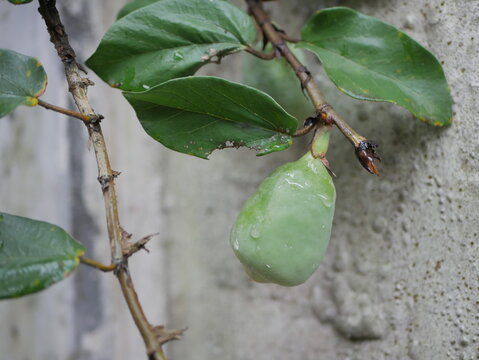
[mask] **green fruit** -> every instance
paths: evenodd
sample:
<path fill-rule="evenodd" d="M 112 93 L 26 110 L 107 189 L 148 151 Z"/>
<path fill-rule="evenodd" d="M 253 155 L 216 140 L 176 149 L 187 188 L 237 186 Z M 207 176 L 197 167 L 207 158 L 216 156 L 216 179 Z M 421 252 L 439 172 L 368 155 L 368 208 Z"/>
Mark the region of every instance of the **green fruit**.
<path fill-rule="evenodd" d="M 320 159 L 315 159 L 309 152 L 298 160 L 281 166 L 262 182 L 254 194 L 247 200 L 232 229 L 230 241 L 236 255 L 244 266 L 247 273 L 253 280 L 261 282 L 270 282 L 286 286 L 294 286 L 305 282 L 318 267 L 329 242 L 335 205 L 335 188 L 330 175 Z"/>

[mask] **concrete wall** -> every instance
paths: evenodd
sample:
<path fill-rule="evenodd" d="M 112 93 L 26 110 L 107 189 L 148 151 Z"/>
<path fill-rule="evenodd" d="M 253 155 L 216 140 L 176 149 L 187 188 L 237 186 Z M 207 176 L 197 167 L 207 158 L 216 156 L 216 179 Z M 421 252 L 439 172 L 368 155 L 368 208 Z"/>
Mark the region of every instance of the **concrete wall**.
<path fill-rule="evenodd" d="M 310 13 L 322 6 L 345 5 L 380 18 L 404 30 L 435 53 L 443 64 L 455 102 L 455 122 L 447 129 L 435 129 L 416 120 L 405 111 L 390 104 L 360 102 L 341 94 L 326 78 L 314 59 L 310 58 L 310 67 L 323 87 L 328 99 L 361 134 L 381 142 L 381 177 L 372 177 L 360 168 L 347 141 L 335 129 L 328 157 L 336 174 L 337 208 L 330 247 L 321 267 L 306 284 L 293 288 L 251 283 L 246 277 L 228 244 L 229 230 L 243 202 L 264 177 L 282 162 L 293 160 L 306 151 L 306 141 L 299 141 L 291 150 L 258 159 L 251 150 L 230 150 L 214 153 L 210 162 L 171 152 L 149 138 L 142 130 L 122 96 L 90 74 L 97 85 L 89 90 L 95 109 L 106 117 L 103 123 L 114 169 L 123 172 L 117 181 L 122 225 L 137 238 L 159 231 L 161 235 L 149 244 L 150 254 L 140 253 L 131 260 L 132 273 L 149 319 L 176 328 L 189 327 L 184 339 L 167 347 L 171 359 L 271 360 L 280 358 L 310 360 L 454 359 L 470 360 L 479 358 L 479 280 L 478 276 L 479 186 L 478 96 L 479 0 L 333 1 L 278 1 L 267 6 L 276 20 L 294 35 Z M 0 121 L 0 209 L 4 211 L 58 223 L 87 245 L 89 256 L 108 262 L 109 256 L 100 188 L 97 183 L 94 156 L 88 148 L 87 132 L 79 122 L 41 109 L 22 108 Z M 0 303 L 0 360 L 128 360 L 145 358 L 143 343 L 127 311 L 116 281 L 112 276 L 82 267 L 70 278 L 37 295 Z M 14 7 L 3 0 L 0 4 L 0 45 L 40 58 L 50 78 L 45 101 L 73 108 L 58 60 L 34 4 Z M 89 56 L 125 1 L 58 1 L 66 27 L 81 62 Z M 203 73 L 224 75 L 240 81 L 241 58 L 226 58 L 222 67 L 209 66 Z"/>

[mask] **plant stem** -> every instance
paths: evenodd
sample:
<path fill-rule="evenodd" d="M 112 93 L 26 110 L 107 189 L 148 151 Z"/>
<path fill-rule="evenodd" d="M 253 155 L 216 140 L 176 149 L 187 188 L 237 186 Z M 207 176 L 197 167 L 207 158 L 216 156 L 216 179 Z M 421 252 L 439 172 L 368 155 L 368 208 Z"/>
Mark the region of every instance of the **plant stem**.
<path fill-rule="evenodd" d="M 54 105 L 50 104 L 39 99 L 38 100 L 38 105 L 50 110 L 52 110 L 63 114 L 72 117 L 79 119 L 85 122 L 89 122 L 92 121 L 92 117 L 72 110 L 67 109 Z"/>
<path fill-rule="evenodd" d="M 278 32 L 272 24 L 268 16 L 264 10 L 261 1 L 257 0 L 246 0 L 250 11 L 266 37 L 285 59 L 295 72 L 301 83 L 302 88 L 306 90 L 317 112 L 321 117 L 324 122 L 333 122 L 355 147 L 358 147 L 360 142 L 367 139 L 355 132 L 337 113 L 327 102 L 306 68 L 290 50 L 285 41 L 285 35 Z"/>
<path fill-rule="evenodd" d="M 130 276 L 127 259 L 122 255 L 122 231 L 120 225 L 114 179 L 117 175 L 112 170 L 105 142 L 99 122 L 85 122 L 89 135 L 94 148 L 98 170 L 98 179 L 101 185 L 106 212 L 106 219 L 111 251 L 112 263 L 117 266 L 115 273 L 119 281 L 123 294 L 135 323 L 143 337 L 149 360 L 166 360 L 165 356 L 153 327 L 148 321 L 143 311 Z M 76 55 L 69 43 L 68 38 L 58 12 L 55 0 L 39 0 L 39 11 L 45 21 L 49 34 L 58 54 L 64 65 L 64 69 L 70 92 L 80 112 L 87 116 L 97 117 L 88 99 L 86 89 L 93 82 L 80 76 L 81 68 L 75 59 Z"/>
<path fill-rule="evenodd" d="M 329 130 L 331 124 L 335 124 L 346 138 L 353 144 L 357 158 L 363 167 L 372 174 L 380 175 L 377 167 L 374 163 L 374 160 L 381 160 L 376 151 L 377 145 L 359 134 L 335 111 L 331 105 L 327 103 L 324 97 L 314 81 L 310 73 L 307 69 L 290 50 L 285 41 L 288 41 L 289 37 L 278 30 L 271 22 L 263 7 L 261 0 L 246 0 L 250 12 L 263 33 L 263 35 L 281 55 L 295 72 L 300 81 L 302 89 L 306 90 L 316 110 L 316 114 L 321 121 L 316 127 L 328 127 L 325 131 Z M 312 128 L 306 127 L 298 131 L 294 136 L 302 136 Z"/>
<path fill-rule="evenodd" d="M 81 255 L 80 260 L 81 263 L 86 265 L 100 270 L 106 272 L 114 271 L 117 267 L 118 266 L 114 264 L 106 265 Z"/>

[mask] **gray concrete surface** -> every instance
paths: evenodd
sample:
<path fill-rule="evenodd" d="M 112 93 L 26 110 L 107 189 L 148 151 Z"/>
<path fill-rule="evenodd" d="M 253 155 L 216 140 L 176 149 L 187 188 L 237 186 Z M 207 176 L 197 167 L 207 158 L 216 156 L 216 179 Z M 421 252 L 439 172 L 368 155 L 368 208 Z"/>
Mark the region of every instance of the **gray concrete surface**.
<path fill-rule="evenodd" d="M 209 162 L 168 151 L 145 135 L 123 97 L 90 73 L 97 85 L 89 90 L 95 109 L 106 117 L 103 123 L 114 169 L 123 172 L 117 181 L 122 225 L 137 238 L 159 231 L 161 235 L 149 245 L 150 254 L 140 253 L 130 263 L 146 313 L 155 322 L 178 328 L 189 326 L 184 339 L 168 346 L 170 359 L 266 360 L 277 359 L 319 360 L 447 360 L 470 360 L 479 359 L 479 286 L 478 267 L 479 159 L 478 122 L 479 72 L 479 0 L 360 1 L 281 1 L 267 5 L 276 20 L 294 35 L 309 14 L 322 6 L 347 5 L 400 27 L 435 53 L 442 62 L 455 100 L 455 123 L 447 129 L 433 129 L 392 104 L 366 103 L 348 98 L 333 87 L 313 58 L 308 62 L 330 101 L 364 136 L 381 141 L 381 177 L 372 177 L 360 168 L 347 141 L 335 130 L 328 157 L 336 174 L 337 207 L 330 247 L 318 272 L 305 284 L 291 289 L 249 282 L 229 246 L 229 230 L 244 200 L 267 174 L 283 162 L 295 159 L 306 150 L 306 141 L 299 141 L 291 150 L 258 159 L 249 150 L 226 150 L 214 153 Z M 0 210 L 53 222 L 66 228 L 87 245 L 89 256 L 108 262 L 109 256 L 100 189 L 96 181 L 96 168 L 84 129 L 75 121 L 41 109 L 22 108 L 0 121 Z M 0 360 L 133 360 L 145 358 L 143 345 L 112 276 L 81 267 L 72 277 L 39 294 L 0 303 Z M 0 46 L 39 57 L 50 75 L 45 100 L 71 108 L 61 68 L 34 4 L 14 7 L 3 0 L 0 4 Z M 124 1 L 58 0 L 68 32 L 81 61 L 90 55 Z M 240 81 L 241 57 L 225 59 L 221 69 L 213 65 L 201 71 L 205 74 L 218 74 Z"/>

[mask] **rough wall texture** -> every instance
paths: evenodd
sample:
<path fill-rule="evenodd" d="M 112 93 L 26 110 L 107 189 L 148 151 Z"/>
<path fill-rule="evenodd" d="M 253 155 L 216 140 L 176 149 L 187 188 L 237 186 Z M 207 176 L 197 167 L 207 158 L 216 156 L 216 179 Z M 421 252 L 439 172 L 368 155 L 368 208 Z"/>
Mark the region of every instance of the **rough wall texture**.
<path fill-rule="evenodd" d="M 244 200 L 271 170 L 305 152 L 305 143 L 301 141 L 289 151 L 257 159 L 252 152 L 227 150 L 214 154 L 209 162 L 168 151 L 145 135 L 121 95 L 91 75 L 98 85 L 89 90 L 96 109 L 105 116 L 104 126 L 115 170 L 123 172 L 117 182 L 123 226 L 137 237 L 159 231 L 161 236 L 149 246 L 151 253 L 137 255 L 132 261 L 132 270 L 146 312 L 153 321 L 175 327 L 190 327 L 183 341 L 170 344 L 168 351 L 172 359 L 266 360 L 284 358 L 308 360 L 327 359 L 358 360 L 407 359 L 470 360 L 479 358 L 479 273 L 477 256 L 479 244 L 479 149 L 478 134 L 479 60 L 479 0 L 331 1 L 306 0 L 273 2 L 268 6 L 276 20 L 294 35 L 306 17 L 321 6 L 345 5 L 380 18 L 403 29 L 439 56 L 444 66 L 455 102 L 455 121 L 452 127 L 437 130 L 412 118 L 408 113 L 390 104 L 364 103 L 347 98 L 332 86 L 314 60 L 309 65 L 323 86 L 328 99 L 362 134 L 381 142 L 382 177 L 372 177 L 359 168 L 349 144 L 335 131 L 328 157 L 337 175 L 338 200 L 331 244 L 321 269 L 305 284 L 294 288 L 255 284 L 246 279 L 228 244 L 229 229 Z M 87 245 L 89 256 L 109 261 L 101 196 L 93 156 L 89 151 L 85 130 L 76 122 L 42 109 L 21 109 L 0 121 L 0 210 L 50 221 L 65 227 Z M 112 276 L 81 268 L 74 276 L 38 295 L 0 303 L 0 360 L 126 360 L 144 358 L 143 345 L 124 304 L 116 282 Z M 39 57 L 50 76 L 45 100 L 71 107 L 61 69 L 34 3 L 16 7 L 0 2 L 0 46 Z M 58 1 L 72 42 L 81 60 L 89 56 L 124 1 Z M 221 69 L 209 67 L 203 73 L 224 75 L 239 81 L 240 58 L 230 58 Z"/>

